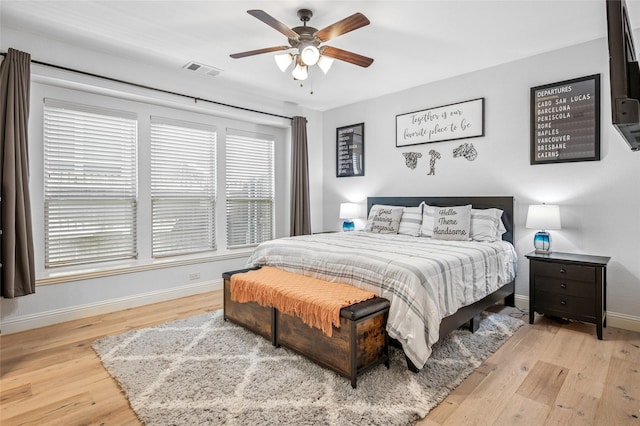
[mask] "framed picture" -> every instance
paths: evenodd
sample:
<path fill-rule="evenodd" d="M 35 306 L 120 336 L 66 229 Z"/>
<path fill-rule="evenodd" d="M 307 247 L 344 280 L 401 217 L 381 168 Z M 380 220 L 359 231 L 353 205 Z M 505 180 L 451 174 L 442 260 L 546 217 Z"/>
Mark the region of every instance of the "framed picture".
<path fill-rule="evenodd" d="M 401 147 L 413 145 L 484 136 L 484 97 L 467 101 L 414 112 L 407 113 L 396 116 L 396 147 Z"/>
<path fill-rule="evenodd" d="M 364 123 L 341 127 L 336 129 L 336 164 L 337 168 L 335 176 L 339 177 L 364 176 Z"/>
<path fill-rule="evenodd" d="M 581 161 L 600 161 L 600 74 L 584 77 L 531 88 L 530 103 L 531 123 L 530 134 L 530 165 Z"/>

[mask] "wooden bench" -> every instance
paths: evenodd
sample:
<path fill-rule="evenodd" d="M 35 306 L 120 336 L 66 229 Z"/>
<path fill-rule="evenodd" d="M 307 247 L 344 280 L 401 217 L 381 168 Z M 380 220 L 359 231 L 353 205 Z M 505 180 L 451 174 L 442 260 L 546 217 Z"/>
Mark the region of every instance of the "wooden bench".
<path fill-rule="evenodd" d="M 231 278 L 232 274 L 248 272 L 251 268 L 223 273 L 224 285 L 224 319 L 229 320 L 267 338 L 276 347 L 283 346 L 301 354 L 320 365 L 330 369 L 351 380 L 351 387 L 356 388 L 358 375 L 382 363 L 389 368 L 389 343 L 386 326 L 390 303 L 387 299 L 377 297 L 340 309 L 340 327 L 334 329 L 330 338 L 320 330 L 309 326 L 296 317 L 279 312 L 276 308 L 263 306 L 255 302 L 239 303 L 231 300 Z"/>

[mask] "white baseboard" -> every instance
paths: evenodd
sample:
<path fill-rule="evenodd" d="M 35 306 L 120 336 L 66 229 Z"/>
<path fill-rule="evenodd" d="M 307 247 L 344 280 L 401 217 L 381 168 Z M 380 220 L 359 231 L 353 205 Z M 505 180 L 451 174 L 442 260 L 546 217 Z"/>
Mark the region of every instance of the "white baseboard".
<path fill-rule="evenodd" d="M 5 321 L 0 324 L 0 329 L 3 335 L 14 333 L 87 317 L 103 314 L 192 295 L 222 289 L 223 279 L 218 279 L 169 289 L 152 292 L 91 304 L 84 305 L 25 316 Z M 640 332 L 640 317 L 607 311 L 607 326 L 633 331 Z M 529 297 L 515 294 L 515 306 L 524 310 L 529 310 Z"/>
<path fill-rule="evenodd" d="M 640 317 L 608 311 L 606 319 L 607 326 L 632 331 L 640 332 Z M 527 296 L 515 295 L 515 306 L 524 310 L 529 310 L 529 299 Z"/>
<path fill-rule="evenodd" d="M 223 279 L 209 281 L 196 283 L 179 287 L 144 293 L 116 299 L 62 309 L 49 311 L 20 317 L 4 321 L 0 325 L 0 329 L 3 335 L 14 333 L 78 319 L 108 313 L 188 296 L 223 289 Z"/>
<path fill-rule="evenodd" d="M 640 317 L 633 316 L 624 314 L 607 311 L 606 323 L 608 327 L 613 327 L 633 331 L 640 332 Z"/>
<path fill-rule="evenodd" d="M 516 294 L 515 297 L 515 304 L 517 308 L 528 311 L 529 307 L 529 298 L 526 296 L 524 296 Z"/>

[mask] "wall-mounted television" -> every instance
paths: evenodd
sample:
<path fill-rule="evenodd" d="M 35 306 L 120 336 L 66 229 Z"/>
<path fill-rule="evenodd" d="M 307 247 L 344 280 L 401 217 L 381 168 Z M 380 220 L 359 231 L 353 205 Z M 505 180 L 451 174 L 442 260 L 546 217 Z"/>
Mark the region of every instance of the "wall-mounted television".
<path fill-rule="evenodd" d="M 636 56 L 631 25 L 629 19 L 625 0 L 606 0 L 609 58 L 609 62 L 611 97 L 612 122 L 634 152 L 640 150 L 640 70 Z"/>

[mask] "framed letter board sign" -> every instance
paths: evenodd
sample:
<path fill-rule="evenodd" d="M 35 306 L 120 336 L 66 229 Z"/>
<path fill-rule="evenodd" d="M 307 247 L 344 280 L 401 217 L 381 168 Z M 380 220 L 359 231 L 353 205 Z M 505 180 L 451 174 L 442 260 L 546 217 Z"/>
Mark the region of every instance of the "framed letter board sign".
<path fill-rule="evenodd" d="M 337 134 L 336 138 L 337 148 L 336 154 L 337 166 L 336 177 L 364 176 L 364 123 L 360 123 L 353 125 L 337 128 Z"/>
<path fill-rule="evenodd" d="M 532 165 L 538 164 L 570 162 L 575 161 L 595 161 L 600 160 L 600 74 L 589 76 L 531 88 L 531 145 L 530 160 Z"/>

